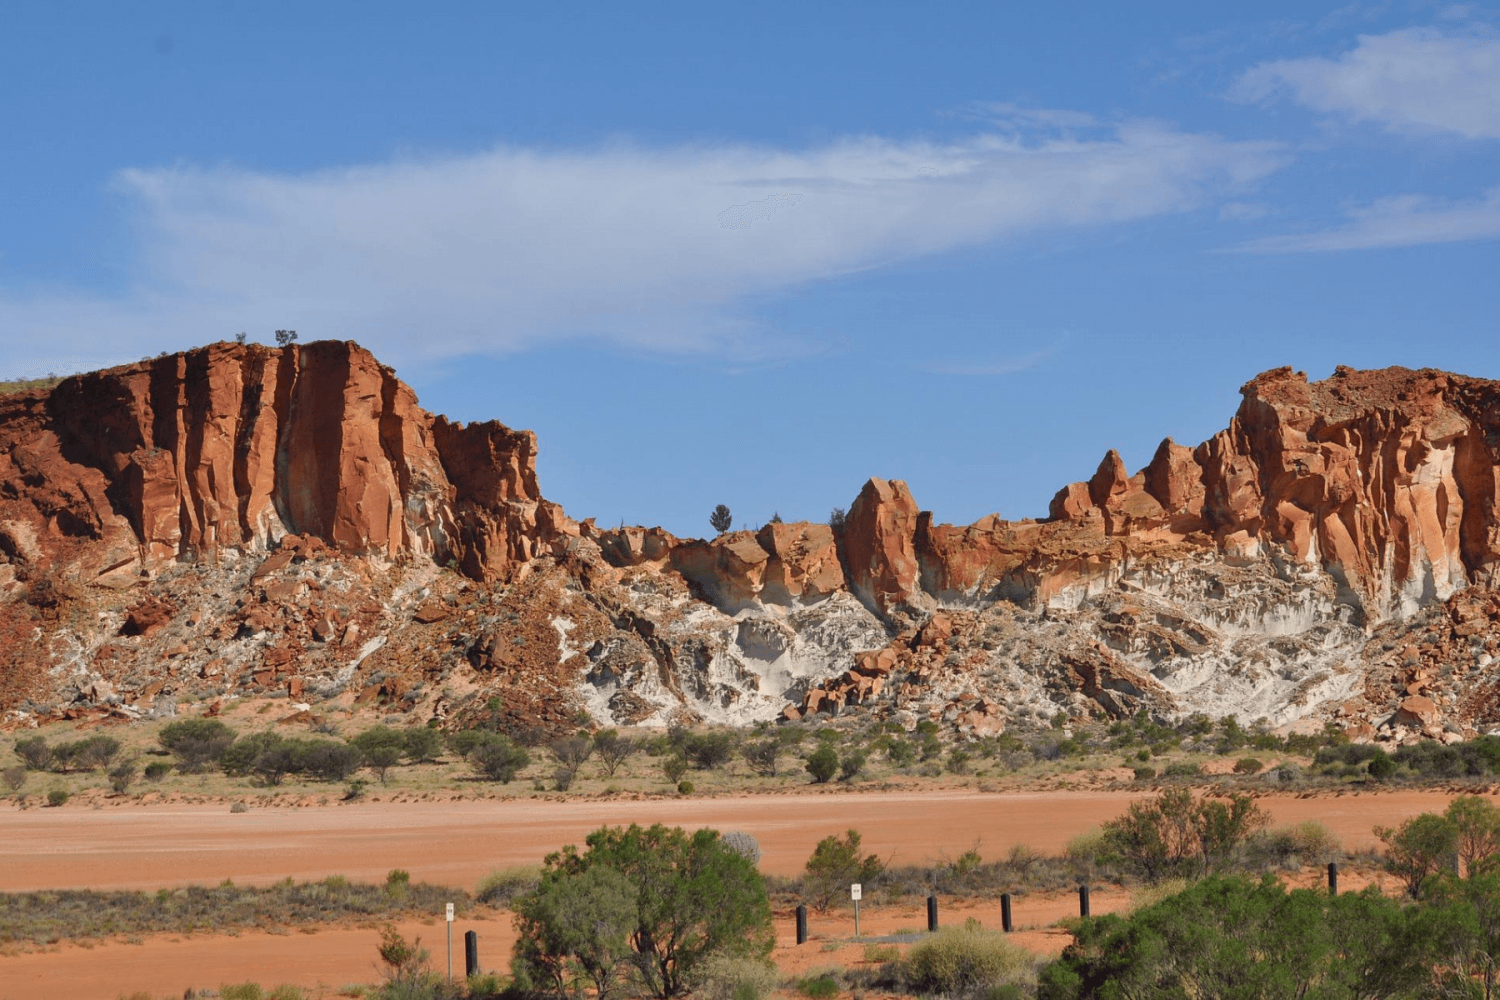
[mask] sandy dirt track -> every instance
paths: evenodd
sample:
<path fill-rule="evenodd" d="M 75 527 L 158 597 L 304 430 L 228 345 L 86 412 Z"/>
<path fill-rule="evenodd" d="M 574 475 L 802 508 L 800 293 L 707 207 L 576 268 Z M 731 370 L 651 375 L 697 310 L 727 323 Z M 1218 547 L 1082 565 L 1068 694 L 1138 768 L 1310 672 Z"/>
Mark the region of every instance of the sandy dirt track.
<path fill-rule="evenodd" d="M 288 876 L 304 881 L 341 873 L 353 879 L 380 880 L 390 868 L 403 867 L 419 880 L 469 887 L 493 868 L 529 863 L 604 824 L 657 822 L 745 830 L 761 840 L 765 871 L 794 875 L 819 838 L 853 826 L 864 834 L 866 846 L 899 865 L 956 855 L 978 842 L 984 855 L 995 858 L 1017 842 L 1055 853 L 1072 837 L 1123 811 L 1139 794 L 1120 792 L 1045 792 L 1000 794 L 944 793 L 862 793 L 636 801 L 478 801 L 447 803 L 375 803 L 352 806 L 261 809 L 231 815 L 226 805 L 0 810 L 0 891 L 52 888 L 143 889 L 223 881 L 262 885 Z M 137 944 L 110 942 L 87 948 L 67 944 L 52 952 L 0 957 L 0 1000 L 113 998 L 138 989 L 180 997 L 184 988 L 253 979 L 269 986 L 282 982 L 333 990 L 347 982 L 374 981 L 376 931 L 368 928 L 330 928 L 311 935 L 155 936 Z M 1351 848 L 1373 846 L 1372 826 L 1443 808 L 1452 796 L 1438 791 L 1308 798 L 1269 796 L 1260 800 L 1277 825 L 1320 819 Z M 1018 905 L 1019 942 L 1041 952 L 1056 952 L 1068 939 L 1045 925 L 1073 911 L 1073 896 Z M 827 953 L 791 948 L 789 921 L 778 920 L 778 960 L 786 969 L 855 964 L 863 953 L 858 945 Z M 505 920 L 454 926 L 461 959 L 461 931 L 476 927 L 486 968 L 505 968 L 511 934 Z M 924 925 L 921 909 L 879 908 L 868 910 L 865 934 Z M 945 908 L 945 919 L 971 915 L 998 927 L 998 903 Z M 419 933 L 442 968 L 443 926 L 404 925 L 407 934 Z M 1098 892 L 1093 912 L 1108 912 L 1125 904 L 1124 895 Z M 840 937 L 853 931 L 830 920 L 814 927 L 814 936 Z"/>

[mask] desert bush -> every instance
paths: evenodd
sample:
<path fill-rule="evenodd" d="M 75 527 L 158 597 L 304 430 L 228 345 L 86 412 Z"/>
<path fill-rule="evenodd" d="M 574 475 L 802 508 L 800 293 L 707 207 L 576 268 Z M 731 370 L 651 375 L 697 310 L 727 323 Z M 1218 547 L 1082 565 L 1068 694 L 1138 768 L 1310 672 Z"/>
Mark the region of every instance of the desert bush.
<path fill-rule="evenodd" d="M 1234 768 L 1236 774 L 1253 775 L 1257 774 L 1264 769 L 1264 764 L 1261 760 L 1251 757 L 1246 757 L 1237 761 Z"/>
<path fill-rule="evenodd" d="M 219 991 L 221 1000 L 266 1000 L 262 987 L 257 982 L 246 982 L 237 984 L 222 984 Z"/>
<path fill-rule="evenodd" d="M 439 730 L 425 726 L 414 726 L 403 731 L 402 749 L 407 758 L 413 763 L 423 763 L 437 760 L 443 748 L 443 737 Z"/>
<path fill-rule="evenodd" d="M 484 733 L 483 738 L 468 751 L 466 756 L 476 773 L 488 780 L 508 783 L 530 763 L 530 757 L 526 750 L 506 736 L 496 733 Z"/>
<path fill-rule="evenodd" d="M 839 979 L 834 971 L 824 971 L 796 979 L 793 983 L 793 987 L 799 994 L 812 1000 L 831 1000 L 841 993 Z"/>
<path fill-rule="evenodd" d="M 304 770 L 325 781 L 345 781 L 364 764 L 364 757 L 359 748 L 347 743 L 320 740 L 309 741 L 305 747 L 302 765 Z"/>
<path fill-rule="evenodd" d="M 519 937 L 511 966 L 518 986 L 567 996 L 586 984 L 607 999 L 627 964 L 650 994 L 664 999 L 684 992 L 709 956 L 766 959 L 774 943 L 770 908 L 761 876 L 743 856 L 724 845 L 716 830 L 702 829 L 692 833 L 659 825 L 651 827 L 603 828 L 589 835 L 583 853 L 571 846 L 549 857 L 539 888 L 514 902 Z"/>
<path fill-rule="evenodd" d="M 844 782 L 852 782 L 862 773 L 868 757 L 864 751 L 854 750 L 844 756 L 839 762 L 839 770 L 840 780 Z"/>
<path fill-rule="evenodd" d="M 1133 770 L 1135 780 L 1140 781 L 1149 781 L 1154 779 L 1157 773 L 1155 768 L 1143 765 L 1135 767 Z"/>
<path fill-rule="evenodd" d="M 158 743 L 178 758 L 180 768 L 187 773 L 194 773 L 208 765 L 218 763 L 225 752 L 236 741 L 236 732 L 220 720 L 209 718 L 195 718 L 176 721 L 164 726 L 158 734 Z"/>
<path fill-rule="evenodd" d="M 722 841 L 726 847 L 742 855 L 754 866 L 758 866 L 762 856 L 762 851 L 758 841 L 753 835 L 742 831 L 731 831 L 722 835 Z"/>
<path fill-rule="evenodd" d="M 118 794 L 122 794 L 126 792 L 137 776 L 137 764 L 134 760 L 122 762 L 109 770 L 108 775 L 112 791 Z"/>
<path fill-rule="evenodd" d="M 780 755 L 783 751 L 782 743 L 774 738 L 749 742 L 742 748 L 741 753 L 751 770 L 763 776 L 772 777 L 776 775 Z"/>
<path fill-rule="evenodd" d="M 217 765 L 230 777 L 243 777 L 256 772 L 256 763 L 262 755 L 282 744 L 285 740 L 277 733 L 268 730 L 238 737 L 218 752 Z M 179 766 L 185 770 L 191 772 L 187 759 L 183 758 Z"/>
<path fill-rule="evenodd" d="M 47 804 L 52 807 L 59 807 L 65 804 L 71 796 L 69 792 L 63 789 L 55 789 L 50 790 L 47 794 Z"/>
<path fill-rule="evenodd" d="M 805 768 L 812 778 L 814 783 L 826 783 L 833 778 L 838 771 L 839 765 L 839 757 L 836 750 L 830 745 L 824 745 L 807 756 L 805 763 Z"/>
<path fill-rule="evenodd" d="M 694 971 L 690 981 L 694 994 L 708 1000 L 766 1000 L 775 990 L 779 982 L 779 973 L 775 965 L 763 959 L 713 954 L 706 957 Z"/>
<path fill-rule="evenodd" d="M 862 839 L 857 830 L 849 829 L 843 837 L 832 835 L 819 841 L 805 865 L 803 884 L 803 895 L 818 912 L 827 912 L 835 898 L 840 898 L 850 884 L 872 882 L 886 867 L 876 855 L 860 855 Z"/>
<path fill-rule="evenodd" d="M 1035 980 L 1036 961 L 1026 950 L 1007 941 L 1002 932 L 985 930 L 975 921 L 970 920 L 963 925 L 944 928 L 912 946 L 901 964 L 902 977 L 913 992 L 924 995 L 962 996 L 997 987 L 1028 985 Z"/>
<path fill-rule="evenodd" d="M 1398 828 L 1374 827 L 1374 833 L 1386 846 L 1386 868 L 1401 881 L 1409 895 L 1419 898 L 1424 884 L 1439 874 L 1456 854 L 1458 846 L 1457 831 L 1442 815 L 1423 813 L 1404 821 Z"/>
<path fill-rule="evenodd" d="M 690 734 L 682 745 L 682 753 L 696 768 L 704 770 L 713 770 L 723 766 L 734 756 L 736 741 L 734 734 L 726 731 L 711 732 Z"/>
<path fill-rule="evenodd" d="M 1133 803 L 1125 814 L 1103 824 L 1105 840 L 1110 854 L 1137 875 L 1152 883 L 1166 878 L 1204 876 L 1228 865 L 1241 850 L 1252 833 L 1264 827 L 1269 817 L 1247 796 L 1233 796 L 1226 802 L 1209 799 L 1195 799 L 1187 788 L 1175 788 L 1162 792 L 1155 800 Z"/>
<path fill-rule="evenodd" d="M 6 788 L 11 794 L 19 794 L 25 785 L 28 775 L 28 769 L 23 763 L 6 768 L 0 775 Z"/>
<path fill-rule="evenodd" d="M 164 761 L 152 761 L 146 765 L 143 775 L 147 780 L 154 783 L 162 781 L 172 769 L 172 765 Z"/>
<path fill-rule="evenodd" d="M 571 736 L 554 740 L 548 747 L 548 751 L 558 766 L 558 773 L 566 771 L 566 779 L 558 778 L 559 790 L 565 790 L 572 782 L 580 768 L 594 754 L 594 744 L 589 738 L 582 736 Z"/>
<path fill-rule="evenodd" d="M 686 758 L 679 753 L 674 753 L 665 757 L 662 762 L 662 771 L 669 782 L 675 783 L 681 780 L 682 776 L 688 770 L 690 766 Z"/>
<path fill-rule="evenodd" d="M 689 780 L 682 780 L 678 782 L 677 790 L 680 795 L 691 795 L 696 790 L 693 782 Z"/>
<path fill-rule="evenodd" d="M 399 746 L 381 745 L 362 750 L 364 766 L 371 770 L 382 784 L 387 784 L 389 770 L 399 763 L 404 754 L 403 748 Z"/>
<path fill-rule="evenodd" d="M 513 898 L 534 891 L 540 883 L 543 869 L 539 866 L 521 866 L 504 869 L 498 869 L 481 879 L 475 890 L 475 898 L 480 902 L 497 906 L 508 905 Z"/>
<path fill-rule="evenodd" d="M 593 739 L 594 751 L 600 761 L 600 768 L 604 776 L 613 777 L 621 764 L 641 749 L 639 742 L 622 736 L 615 729 L 605 729 L 595 733 Z"/>
<path fill-rule="evenodd" d="M 52 748 L 48 745 L 45 737 L 37 736 L 16 741 L 12 751 L 21 758 L 25 766 L 31 770 L 45 770 L 50 766 L 53 754 Z"/>

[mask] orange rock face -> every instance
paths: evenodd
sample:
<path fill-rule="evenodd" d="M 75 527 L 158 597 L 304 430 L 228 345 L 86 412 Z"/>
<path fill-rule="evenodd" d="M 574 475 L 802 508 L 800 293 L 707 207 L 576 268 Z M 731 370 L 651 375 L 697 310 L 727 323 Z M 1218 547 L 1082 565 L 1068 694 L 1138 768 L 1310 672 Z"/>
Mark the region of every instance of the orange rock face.
<path fill-rule="evenodd" d="M 263 550 L 289 532 L 316 538 L 345 553 L 455 558 L 476 578 L 504 577 L 538 553 L 545 538 L 566 531 L 564 520 L 545 510 L 535 483 L 535 436 L 490 423 L 463 427 L 429 415 L 393 373 L 356 344 L 330 341 L 279 348 L 221 343 L 185 353 L 67 379 L 51 391 L 0 398 L 0 519 L 14 536 L 39 540 L 33 561 L 78 564 L 99 583 L 125 585 L 182 556 L 211 556 L 224 549 Z"/>

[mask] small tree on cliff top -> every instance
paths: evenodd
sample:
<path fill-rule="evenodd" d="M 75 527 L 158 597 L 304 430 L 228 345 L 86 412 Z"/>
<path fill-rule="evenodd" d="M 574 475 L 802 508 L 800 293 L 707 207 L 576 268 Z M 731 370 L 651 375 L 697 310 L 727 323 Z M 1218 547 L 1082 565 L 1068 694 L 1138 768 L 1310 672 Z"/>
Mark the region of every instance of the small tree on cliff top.
<path fill-rule="evenodd" d="M 720 534 L 728 531 L 732 523 L 732 517 L 730 509 L 725 504 L 719 504 L 714 509 L 709 518 L 711 526 Z"/>

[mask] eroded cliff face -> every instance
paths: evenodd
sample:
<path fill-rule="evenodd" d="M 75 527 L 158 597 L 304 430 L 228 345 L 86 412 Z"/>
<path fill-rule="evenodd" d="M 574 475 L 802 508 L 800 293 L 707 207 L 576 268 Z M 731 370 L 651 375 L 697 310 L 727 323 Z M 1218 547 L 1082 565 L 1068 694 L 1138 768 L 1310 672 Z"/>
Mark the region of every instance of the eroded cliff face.
<path fill-rule="evenodd" d="M 1500 384 L 1433 371 L 1339 371 L 1317 384 L 1286 368 L 1253 379 L 1229 428 L 1193 449 L 1165 440 L 1147 467 L 1132 474 L 1111 450 L 1090 479 L 1061 489 L 1047 519 L 938 524 L 900 480 L 866 482 L 841 525 L 778 523 L 708 539 L 680 539 L 659 528 L 599 529 L 540 497 L 534 435 L 492 423 L 463 426 L 422 411 L 410 389 L 356 344 L 327 342 L 275 349 L 229 343 L 75 378 L 47 390 L 0 398 L 0 709 L 148 713 L 164 698 L 193 701 L 275 691 L 313 703 L 378 702 L 400 711 L 445 719 L 501 710 L 519 726 L 569 727 L 584 713 L 607 725 L 706 719 L 737 723 L 823 712 L 942 720 L 975 735 L 1067 713 L 1232 714 L 1284 724 L 1332 720 L 1379 738 L 1450 737 L 1500 725 L 1500 602 L 1486 603 L 1500 560 Z M 1427 637 L 1457 621 L 1438 653 Z"/>
<path fill-rule="evenodd" d="M 492 423 L 460 426 L 421 410 L 412 391 L 365 350 L 350 342 L 321 342 L 278 349 L 227 343 L 65 380 L 51 391 L 0 398 L 0 537 L 0 544 L 19 552 L 22 537 L 32 540 L 37 562 L 65 567 L 79 582 L 126 587 L 182 559 L 212 559 L 225 550 L 265 552 L 287 534 L 316 538 L 338 551 L 358 555 L 459 561 L 475 579 L 504 579 L 538 555 L 542 543 L 570 530 L 560 511 L 540 498 L 535 475 L 536 437 Z"/>

